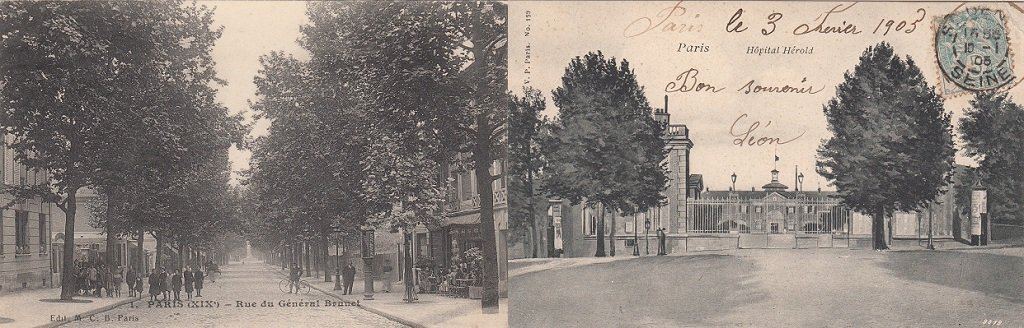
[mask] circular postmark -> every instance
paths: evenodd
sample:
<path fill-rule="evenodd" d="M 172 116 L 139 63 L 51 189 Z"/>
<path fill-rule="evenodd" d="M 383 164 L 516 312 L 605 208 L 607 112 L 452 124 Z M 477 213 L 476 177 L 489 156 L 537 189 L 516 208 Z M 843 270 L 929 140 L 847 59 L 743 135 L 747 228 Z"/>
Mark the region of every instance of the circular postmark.
<path fill-rule="evenodd" d="M 940 68 L 945 76 L 955 84 L 965 89 L 975 91 L 992 90 L 1006 85 L 1015 79 L 1006 27 L 1000 12 L 984 8 L 969 8 L 946 15 L 942 20 L 936 33 L 936 53 Z"/>

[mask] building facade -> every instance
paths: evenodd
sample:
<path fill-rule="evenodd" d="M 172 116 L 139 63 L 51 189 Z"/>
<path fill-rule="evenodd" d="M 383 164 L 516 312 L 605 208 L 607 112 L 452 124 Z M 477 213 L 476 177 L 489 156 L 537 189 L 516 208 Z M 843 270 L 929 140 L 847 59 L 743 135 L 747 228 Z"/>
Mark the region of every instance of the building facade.
<path fill-rule="evenodd" d="M 439 181 L 447 181 L 446 192 L 448 198 L 443 205 L 444 217 L 439 225 L 430 227 L 420 225 L 412 233 L 411 248 L 412 258 L 416 261 L 422 258 L 431 258 L 439 267 L 448 268 L 451 264 L 453 258 L 464 255 L 471 248 L 483 246 L 480 223 L 480 200 L 474 172 L 468 164 L 470 160 L 467 154 L 461 154 L 439 169 Z M 494 161 L 490 169 L 491 174 L 500 177 L 492 182 L 495 237 L 499 276 L 499 291 L 502 297 L 507 297 L 507 261 L 508 257 L 507 240 L 508 218 L 506 163 L 502 160 Z M 392 262 L 398 264 L 397 276 L 403 266 L 408 264 L 396 253 Z M 392 237 L 400 242 L 402 237 Z"/>
<path fill-rule="evenodd" d="M 657 250 L 657 230 L 664 229 L 666 236 L 666 248 L 669 253 L 744 248 L 823 248 L 834 247 L 871 248 L 871 218 L 841 205 L 837 192 L 791 189 L 780 181 L 778 170 L 771 170 L 771 179 L 760 190 L 740 191 L 736 190 L 718 191 L 704 190 L 702 175 L 690 173 L 690 151 L 693 146 L 686 125 L 669 123 L 667 96 L 664 108 L 654 110 L 655 119 L 669 127 L 664 135 L 668 148 L 667 165 L 669 172 L 668 186 L 664 193 L 665 205 L 637 215 L 623 216 L 613 212 L 605 212 L 605 242 L 614 243 L 618 254 L 654 254 Z M 956 210 L 954 192 L 944 192 L 930 204 L 916 211 L 895 213 L 886 219 L 886 237 L 890 243 L 921 243 L 930 236 L 934 239 L 962 239 L 967 220 Z M 549 215 L 555 227 L 556 252 L 568 257 L 594 256 L 597 242 L 596 227 L 602 206 L 586 207 L 559 200 L 551 200 Z M 954 190 L 954 185 L 948 185 L 945 190 Z"/>
<path fill-rule="evenodd" d="M 100 203 L 100 196 L 93 188 L 82 188 L 76 195 L 78 209 L 75 221 L 75 250 L 74 259 L 78 262 L 98 262 L 105 261 L 107 250 L 107 236 L 102 227 L 94 227 L 95 218 L 92 209 Z M 51 270 L 58 282 L 63 266 L 62 259 L 66 221 L 65 213 L 54 204 L 50 204 L 53 224 L 52 241 L 53 258 L 51 262 Z M 113 256 L 114 264 L 118 267 L 126 266 L 130 263 L 136 263 L 139 252 L 136 241 L 120 237 L 114 237 Z M 143 251 L 143 256 L 146 256 L 145 269 L 152 268 L 152 263 L 155 259 L 151 256 L 155 250 L 155 240 L 146 244 L 148 251 Z"/>
<path fill-rule="evenodd" d="M 50 269 L 51 250 L 50 246 L 51 218 L 51 206 L 38 198 L 17 200 L 10 194 L 0 193 L 0 257 L 0 293 L 53 286 L 55 281 Z M 39 184 L 48 178 L 46 173 L 29 170 L 23 165 L 15 161 L 14 151 L 5 146 L 12 141 L 11 136 L 0 136 L 5 141 L 0 144 L 0 181 L 6 186 Z"/>

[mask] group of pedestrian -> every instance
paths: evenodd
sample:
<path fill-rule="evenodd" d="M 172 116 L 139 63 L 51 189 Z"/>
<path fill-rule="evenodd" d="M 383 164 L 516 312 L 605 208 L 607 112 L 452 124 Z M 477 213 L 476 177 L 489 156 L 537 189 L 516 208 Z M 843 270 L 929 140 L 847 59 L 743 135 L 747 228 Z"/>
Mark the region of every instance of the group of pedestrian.
<path fill-rule="evenodd" d="M 142 296 L 143 284 L 143 276 L 139 274 L 130 267 L 129 267 L 126 273 L 126 280 L 128 287 L 130 297 Z"/>
<path fill-rule="evenodd" d="M 170 300 L 173 294 L 173 300 L 177 301 L 181 300 L 180 293 L 183 287 L 185 290 L 187 299 L 191 301 L 193 291 L 196 291 L 196 297 L 202 297 L 201 292 L 203 288 L 204 272 L 198 268 L 193 269 L 186 267 L 184 271 L 176 270 L 169 272 L 164 268 L 152 272 L 148 275 L 149 291 L 151 301 L 157 301 L 160 296 L 162 301 Z M 138 279 L 138 291 L 141 297 L 141 275 Z"/>
<path fill-rule="evenodd" d="M 89 295 L 99 297 L 103 297 L 104 291 L 108 297 L 120 296 L 120 288 L 123 281 L 120 268 L 112 269 L 104 263 L 100 262 L 76 262 L 76 268 L 73 279 L 76 283 L 76 294 L 81 295 Z"/>

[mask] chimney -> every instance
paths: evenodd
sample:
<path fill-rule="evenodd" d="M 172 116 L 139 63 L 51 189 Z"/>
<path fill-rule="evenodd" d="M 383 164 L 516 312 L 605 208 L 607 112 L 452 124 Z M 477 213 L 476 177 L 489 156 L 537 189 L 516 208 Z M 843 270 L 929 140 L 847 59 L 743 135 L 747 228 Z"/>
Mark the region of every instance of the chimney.
<path fill-rule="evenodd" d="M 665 103 L 665 107 L 660 109 L 655 108 L 654 112 L 655 120 L 660 123 L 667 128 L 667 126 L 669 123 L 669 115 L 667 111 L 668 105 L 668 97 L 666 94 L 664 97 Z M 665 132 L 668 133 L 667 129 Z"/>
<path fill-rule="evenodd" d="M 798 165 L 796 165 L 794 171 L 794 181 L 795 191 L 799 191 L 799 184 L 798 169 Z"/>

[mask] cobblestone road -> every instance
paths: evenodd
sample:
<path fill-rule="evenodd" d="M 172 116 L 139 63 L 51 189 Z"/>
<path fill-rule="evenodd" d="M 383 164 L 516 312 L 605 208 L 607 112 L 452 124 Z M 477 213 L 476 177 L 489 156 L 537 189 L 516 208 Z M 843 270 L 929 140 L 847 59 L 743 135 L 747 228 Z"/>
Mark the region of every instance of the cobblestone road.
<path fill-rule="evenodd" d="M 224 274 L 213 284 L 207 279 L 202 298 L 193 298 L 193 302 L 151 304 L 147 301 L 137 301 L 94 316 L 70 323 L 64 327 L 256 327 L 406 327 L 400 324 L 354 306 L 339 306 L 338 300 L 313 290 L 308 294 L 301 295 L 282 293 L 277 286 L 282 276 L 261 264 L 236 265 L 223 267 Z M 244 306 L 238 302 L 247 302 L 256 306 Z"/>
<path fill-rule="evenodd" d="M 1024 247 L 997 250 L 881 252 L 839 249 L 749 250 L 656 257 L 629 258 L 610 262 L 572 265 L 583 261 L 566 258 L 567 265 L 541 264 L 551 268 L 510 277 L 509 327 L 911 327 L 1024 327 Z"/>

